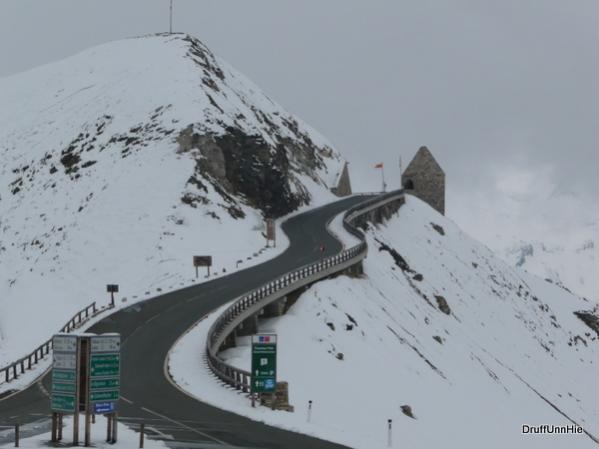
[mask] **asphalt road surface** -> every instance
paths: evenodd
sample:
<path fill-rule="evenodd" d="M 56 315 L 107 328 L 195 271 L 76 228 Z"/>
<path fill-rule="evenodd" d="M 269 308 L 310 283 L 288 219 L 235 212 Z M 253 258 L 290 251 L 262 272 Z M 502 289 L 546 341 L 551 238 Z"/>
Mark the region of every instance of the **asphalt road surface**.
<path fill-rule="evenodd" d="M 326 224 L 331 218 L 369 197 L 351 197 L 302 214 L 288 220 L 282 227 L 290 240 L 290 246 L 283 254 L 262 264 L 208 282 L 169 293 L 132 305 L 107 317 L 88 330 L 95 333 L 118 332 L 122 337 L 121 399 L 119 405 L 120 420 L 135 429 L 140 422 L 144 422 L 149 436 L 162 439 L 171 447 L 181 448 L 308 449 L 339 449 L 343 446 L 292 432 L 265 425 L 195 400 L 178 390 L 166 379 L 163 369 L 167 353 L 181 334 L 202 317 L 224 303 L 284 273 L 321 257 L 318 247 L 324 242 L 326 257 L 341 251 L 341 244 L 326 231 Z M 25 390 L 0 401 L 0 426 L 10 426 L 17 422 L 22 424 L 22 437 L 49 431 L 50 403 L 48 395 L 50 388 L 50 375 L 45 377 Z M 198 347 L 198 358 L 203 355 L 204 347 Z"/>

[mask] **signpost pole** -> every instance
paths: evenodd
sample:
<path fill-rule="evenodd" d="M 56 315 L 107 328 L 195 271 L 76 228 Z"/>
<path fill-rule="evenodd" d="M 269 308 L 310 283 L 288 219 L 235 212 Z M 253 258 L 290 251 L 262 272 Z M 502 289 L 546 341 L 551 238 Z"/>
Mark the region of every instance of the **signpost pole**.
<path fill-rule="evenodd" d="M 106 442 L 110 442 L 111 438 L 111 434 L 112 432 L 111 428 L 112 424 L 112 417 L 109 413 L 107 416 L 106 414 L 107 424 L 107 429 Z"/>
<path fill-rule="evenodd" d="M 89 447 L 90 445 L 90 437 L 91 419 L 91 415 L 89 412 L 88 406 L 86 403 L 85 422 L 85 444 L 84 442 L 85 447 Z"/>
<path fill-rule="evenodd" d="M 61 441 L 63 438 L 63 415 L 62 413 L 58 413 L 58 441 Z"/>
<path fill-rule="evenodd" d="M 198 269 L 197 265 L 195 268 L 196 278 L 196 280 L 199 276 Z"/>
<path fill-rule="evenodd" d="M 57 413 L 53 412 L 52 415 L 52 421 L 51 438 L 51 442 L 55 443 L 55 442 L 59 441 L 57 439 L 57 425 L 58 421 L 57 417 Z"/>
<path fill-rule="evenodd" d="M 81 342 L 79 338 L 77 340 L 76 361 L 76 365 L 75 396 L 74 401 L 75 405 L 73 421 L 73 445 L 78 447 L 79 441 L 79 410 L 80 396 L 79 392 L 80 388 L 80 374 Z"/>
<path fill-rule="evenodd" d="M 118 413 L 116 412 L 114 412 L 113 417 L 113 434 L 112 443 L 116 443 L 118 439 Z"/>

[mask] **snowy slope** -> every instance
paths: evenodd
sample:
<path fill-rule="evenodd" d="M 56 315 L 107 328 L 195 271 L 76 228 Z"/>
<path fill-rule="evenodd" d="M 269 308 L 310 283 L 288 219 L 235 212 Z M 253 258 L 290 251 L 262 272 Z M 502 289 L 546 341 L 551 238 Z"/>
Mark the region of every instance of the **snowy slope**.
<path fill-rule="evenodd" d="M 129 302 L 189 283 L 194 275 L 191 259 L 193 254 L 212 254 L 215 271 L 231 270 L 241 258 L 243 265 L 256 261 L 254 255 L 263 245 L 263 216 L 281 217 L 295 209 L 333 199 L 328 190 L 344 162 L 321 135 L 269 99 L 258 87 L 213 54 L 199 41 L 187 35 L 158 35 L 107 43 L 61 61 L 0 80 L 0 307 L 0 366 L 27 353 L 59 329 L 72 314 L 93 300 L 106 301 L 105 283 L 118 283 Z"/>
<path fill-rule="evenodd" d="M 597 333 L 585 325 L 573 312 L 594 310 L 595 305 L 541 279 L 509 266 L 484 246 L 467 236 L 452 222 L 411 196 L 396 217 L 386 224 L 368 231 L 369 255 L 365 262 L 365 276 L 359 280 L 343 276 L 314 284 L 282 318 L 261 320 L 259 329 L 277 332 L 279 379 L 288 381 L 295 413 L 251 409 L 246 398 L 213 380 L 204 364 L 189 353 L 202 351 L 201 341 L 213 317 L 205 320 L 176 346 L 169 365 L 175 379 L 185 390 L 207 401 L 266 422 L 330 439 L 357 448 L 370 449 L 387 447 L 387 419 L 393 419 L 393 446 L 426 449 L 442 447 L 471 448 L 596 448 L 596 443 L 587 435 L 522 435 L 522 425 L 566 425 L 577 422 L 594 436 L 599 436 L 599 394 L 595 386 L 599 374 Z M 249 366 L 249 340 L 241 339 L 238 346 L 223 353 L 229 361 L 247 370 Z M 307 423 L 307 401 L 314 400 L 311 423 Z"/>

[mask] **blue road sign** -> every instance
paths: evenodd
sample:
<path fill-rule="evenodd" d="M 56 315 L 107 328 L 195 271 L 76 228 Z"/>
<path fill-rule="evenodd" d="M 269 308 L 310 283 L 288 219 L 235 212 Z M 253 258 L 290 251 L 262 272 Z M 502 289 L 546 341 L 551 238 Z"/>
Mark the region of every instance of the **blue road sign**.
<path fill-rule="evenodd" d="M 95 414 L 102 414 L 111 413 L 115 411 L 116 409 L 116 402 L 98 402 L 93 404 Z"/>

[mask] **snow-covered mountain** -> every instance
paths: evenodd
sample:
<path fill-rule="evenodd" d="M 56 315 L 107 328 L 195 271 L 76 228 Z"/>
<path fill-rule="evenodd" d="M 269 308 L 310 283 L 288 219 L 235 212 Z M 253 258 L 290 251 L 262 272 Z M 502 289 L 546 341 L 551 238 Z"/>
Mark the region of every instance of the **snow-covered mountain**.
<path fill-rule="evenodd" d="M 509 263 L 542 277 L 547 280 L 588 298 L 599 299 L 599 279 L 596 275 L 599 271 L 599 249 L 594 239 L 586 239 L 575 247 L 549 246 L 542 242 L 535 241 L 528 243 L 522 242 L 513 244 L 513 246 L 504 250 L 503 255 Z"/>
<path fill-rule="evenodd" d="M 544 176 L 530 176 L 531 180 L 526 183 L 526 188 L 517 188 L 522 182 L 509 177 L 500 181 L 501 187 L 493 191 L 493 182 L 484 192 L 466 193 L 454 193 L 452 197 L 454 202 L 449 209 L 452 216 L 467 232 L 484 243 L 513 266 L 520 267 L 543 278 L 569 289 L 582 296 L 599 301 L 599 252 L 599 208 L 593 194 L 562 189 L 554 184 L 556 176 L 552 171 Z"/>
<path fill-rule="evenodd" d="M 340 277 L 316 283 L 280 318 L 260 320 L 260 329 L 278 333 L 278 378 L 289 382 L 290 401 L 296 413 L 273 412 L 264 408 L 250 409 L 244 396 L 217 383 L 201 361 L 188 356 L 199 348 L 212 319 L 205 320 L 176 347 L 169 367 L 180 385 L 199 397 L 259 420 L 327 438 L 355 448 L 372 449 L 387 447 L 387 419 L 393 419 L 393 447 L 420 448 L 596 448 L 599 435 L 599 394 L 595 386 L 599 373 L 598 304 L 584 299 L 508 263 L 463 232 L 453 222 L 411 195 L 390 222 L 367 230 L 369 253 L 363 278 Z M 522 425 L 566 425 L 580 424 L 588 434 L 552 435 L 522 434 Z M 238 346 L 222 353 L 231 362 L 247 370 L 250 365 L 250 340 L 238 339 Z M 314 401 L 310 424 L 307 420 L 308 400 Z"/>
<path fill-rule="evenodd" d="M 322 136 L 267 97 L 257 86 L 212 53 L 199 41 L 185 34 L 148 36 L 109 43 L 27 72 L 0 79 L 0 366 L 26 353 L 59 329 L 72 314 L 93 300 L 106 302 L 105 283 L 118 283 L 129 302 L 189 282 L 193 275 L 192 254 L 213 254 L 215 271 L 235 267 L 237 259 L 246 262 L 263 244 L 263 217 L 279 217 L 300 207 L 334 198 L 329 192 L 344 164 L 340 156 Z"/>

